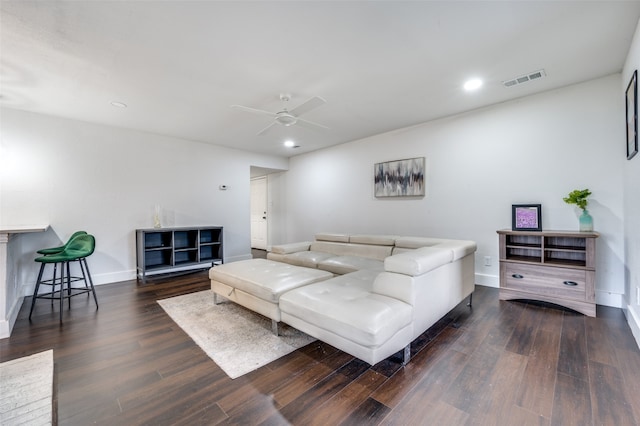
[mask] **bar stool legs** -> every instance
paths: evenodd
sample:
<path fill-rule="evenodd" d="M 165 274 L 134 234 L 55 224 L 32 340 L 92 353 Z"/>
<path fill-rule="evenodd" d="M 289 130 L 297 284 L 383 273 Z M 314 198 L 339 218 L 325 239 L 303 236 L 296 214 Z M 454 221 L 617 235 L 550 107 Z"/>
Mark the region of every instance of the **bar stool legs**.
<path fill-rule="evenodd" d="M 86 293 L 89 298 L 92 293 L 97 310 L 99 307 L 94 285 L 90 273 L 86 258 L 76 259 L 80 268 L 81 277 L 71 275 L 70 261 L 54 262 L 43 262 L 41 264 L 34 292 L 30 309 L 29 319 L 31 319 L 35 305 L 36 299 L 50 299 L 53 307 L 53 300 L 59 300 L 60 318 L 61 323 L 63 320 L 64 299 L 68 299 L 68 308 L 71 309 L 71 297 Z M 42 279 L 45 267 L 47 263 L 54 263 L 53 278 L 44 280 Z M 47 285 L 51 286 L 51 291 L 45 293 L 39 294 L 41 285 Z M 73 287 L 71 283 L 84 280 L 84 288 L 78 287 Z M 58 269 L 58 263 L 60 263 L 60 267 Z"/>
<path fill-rule="evenodd" d="M 98 309 L 97 297 L 86 259 L 95 251 L 95 237 L 83 231 L 76 233 L 64 246 L 48 249 L 39 250 L 38 252 L 45 255 L 34 259 L 41 264 L 36 284 L 29 316 L 31 318 L 35 304 L 35 300 L 39 298 L 51 299 L 53 307 L 53 299 L 59 300 L 60 306 L 60 322 L 62 322 L 64 299 L 69 299 L 69 310 L 71 306 L 71 298 L 78 295 L 92 293 L 97 309 Z M 42 280 L 45 264 L 54 264 L 53 279 L 47 280 Z M 75 277 L 71 275 L 70 263 L 78 261 L 82 277 Z M 40 285 L 51 285 L 51 292 L 39 294 Z M 84 281 L 84 288 L 72 286 L 72 283 L 80 280 Z M 58 264 L 60 264 L 60 278 L 57 277 Z M 59 284 L 59 290 L 55 289 Z"/>
<path fill-rule="evenodd" d="M 82 271 L 84 277 L 85 275 L 84 283 L 85 281 L 85 286 L 87 286 L 87 279 L 85 278 L 88 278 L 89 286 L 92 292 L 95 304 L 96 304 L 96 309 L 100 308 L 99 307 L 95 290 L 89 270 L 88 264 L 87 263 L 86 258 L 82 258 L 81 260 L 80 258 L 80 264 Z M 86 271 L 86 277 L 85 274 L 85 269 Z M 84 263 L 84 267 L 83 269 L 83 265 Z"/>

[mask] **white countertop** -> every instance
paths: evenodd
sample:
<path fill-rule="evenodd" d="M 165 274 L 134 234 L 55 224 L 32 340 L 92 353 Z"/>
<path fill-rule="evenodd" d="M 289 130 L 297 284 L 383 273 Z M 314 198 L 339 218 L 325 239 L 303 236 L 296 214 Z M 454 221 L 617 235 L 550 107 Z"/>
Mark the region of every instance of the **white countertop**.
<path fill-rule="evenodd" d="M 0 225 L 0 233 L 9 234 L 23 233 L 36 232 L 42 232 L 46 231 L 50 226 L 41 224 L 39 225 Z"/>

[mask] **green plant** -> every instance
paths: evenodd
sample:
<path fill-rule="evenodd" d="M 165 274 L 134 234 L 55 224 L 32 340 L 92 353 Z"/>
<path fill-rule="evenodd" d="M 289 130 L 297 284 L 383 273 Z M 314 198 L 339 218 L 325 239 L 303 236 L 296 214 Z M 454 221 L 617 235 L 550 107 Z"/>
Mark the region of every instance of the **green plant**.
<path fill-rule="evenodd" d="M 584 211 L 586 209 L 588 202 L 587 198 L 593 193 L 588 189 L 581 190 L 575 190 L 569 193 L 568 196 L 562 199 L 568 204 L 574 204 Z"/>

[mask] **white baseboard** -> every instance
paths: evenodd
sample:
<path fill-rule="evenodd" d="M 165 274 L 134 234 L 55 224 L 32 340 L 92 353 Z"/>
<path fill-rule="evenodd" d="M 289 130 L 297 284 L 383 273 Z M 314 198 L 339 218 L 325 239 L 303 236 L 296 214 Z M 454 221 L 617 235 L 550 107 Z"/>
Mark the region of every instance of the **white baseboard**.
<path fill-rule="evenodd" d="M 8 320 L 0 320 L 0 339 L 10 337 L 11 327 L 8 325 L 10 324 Z"/>
<path fill-rule="evenodd" d="M 20 297 L 12 301 L 12 306 L 8 309 L 7 314 L 7 319 L 0 321 L 0 338 L 4 338 L 9 337 L 15 323 L 24 299 L 24 297 Z"/>
<path fill-rule="evenodd" d="M 476 273 L 475 276 L 475 284 L 480 285 L 488 287 L 499 288 L 499 277 L 495 275 L 481 274 Z"/>
<path fill-rule="evenodd" d="M 225 258 L 225 263 L 229 263 L 244 260 L 248 260 L 253 258 L 250 252 L 248 254 L 229 257 Z"/>
<path fill-rule="evenodd" d="M 622 311 L 624 312 L 633 335 L 639 348 L 640 348 L 640 312 L 636 312 L 638 309 L 638 307 L 635 307 L 629 305 Z"/>
<path fill-rule="evenodd" d="M 136 270 L 128 270 L 126 271 L 122 271 L 106 273 L 98 274 L 92 274 L 92 278 L 94 285 L 99 285 L 131 280 L 136 278 Z"/>
<path fill-rule="evenodd" d="M 596 304 L 599 305 L 613 307 L 618 308 L 622 308 L 625 306 L 624 299 L 622 294 L 613 293 L 605 291 L 597 290 L 596 288 Z"/>

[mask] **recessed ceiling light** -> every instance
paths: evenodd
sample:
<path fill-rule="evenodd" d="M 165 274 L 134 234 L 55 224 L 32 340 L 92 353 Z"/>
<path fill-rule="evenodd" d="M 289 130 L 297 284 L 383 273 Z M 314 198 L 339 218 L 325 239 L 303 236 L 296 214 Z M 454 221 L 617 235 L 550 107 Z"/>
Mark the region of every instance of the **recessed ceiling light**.
<path fill-rule="evenodd" d="M 113 101 L 112 103 L 111 101 L 111 105 L 115 107 L 121 108 L 125 108 L 128 106 L 125 103 Z"/>
<path fill-rule="evenodd" d="M 284 146 L 287 147 L 291 148 L 296 147 L 296 145 L 294 141 L 290 140 L 286 140 L 284 143 Z"/>
<path fill-rule="evenodd" d="M 476 78 L 468 80 L 464 84 L 464 89 L 468 91 L 471 91 L 476 90 L 482 86 L 483 84 L 482 80 Z"/>

